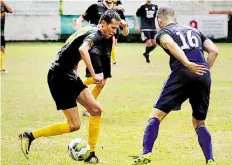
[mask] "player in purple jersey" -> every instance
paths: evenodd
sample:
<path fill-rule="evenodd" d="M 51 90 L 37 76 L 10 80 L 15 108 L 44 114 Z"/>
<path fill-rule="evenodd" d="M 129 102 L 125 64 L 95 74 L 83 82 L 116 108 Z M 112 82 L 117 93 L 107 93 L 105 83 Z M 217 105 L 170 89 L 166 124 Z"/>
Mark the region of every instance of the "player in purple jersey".
<path fill-rule="evenodd" d="M 192 123 L 198 137 L 198 141 L 205 157 L 206 163 L 208 165 L 215 165 L 212 149 L 212 145 L 211 136 L 205 125 L 205 121 L 207 114 L 209 105 L 211 81 L 210 74 L 210 70 L 216 59 L 218 54 L 218 50 L 214 43 L 199 31 L 191 27 L 176 24 L 175 11 L 170 7 L 165 6 L 159 8 L 157 16 L 158 22 L 161 29 L 157 34 L 156 41 L 167 53 L 170 57 L 170 63 L 171 73 L 163 88 L 159 97 L 150 115 L 150 118 L 146 127 L 143 139 L 143 154 L 134 161 L 133 165 L 148 164 L 151 160 L 151 155 L 154 143 L 158 135 L 160 122 L 164 119 L 171 110 L 180 110 L 183 102 L 188 99 L 192 108 Z M 203 51 L 207 52 L 208 56 L 207 60 L 205 60 Z"/>
<path fill-rule="evenodd" d="M 80 120 L 78 112 L 77 102 L 90 111 L 89 125 L 89 137 L 88 141 L 90 145 L 90 154 L 88 158 L 83 161 L 97 164 L 99 160 L 95 154 L 95 150 L 100 131 L 101 114 L 102 110 L 99 104 L 90 93 L 86 85 L 82 81 L 76 72 L 76 67 L 81 59 L 84 61 L 93 79 L 95 84 L 102 85 L 102 78 L 95 73 L 91 62 L 93 57 L 91 57 L 89 52 L 96 46 L 104 44 L 103 40 L 110 38 L 114 35 L 119 27 L 121 19 L 119 15 L 113 10 L 107 10 L 101 17 L 98 25 L 95 29 L 85 30 L 75 34 L 72 38 L 68 40 L 59 52 L 56 59 L 49 70 L 47 78 L 48 83 L 51 94 L 56 104 L 57 110 L 62 110 L 67 120 L 66 122 L 57 123 L 29 132 L 24 132 L 19 135 L 21 142 L 21 148 L 25 156 L 28 157 L 30 147 L 32 142 L 36 139 L 42 137 L 46 137 L 59 135 L 76 131 L 80 129 Z M 93 55 L 97 56 L 100 55 L 96 53 Z"/>

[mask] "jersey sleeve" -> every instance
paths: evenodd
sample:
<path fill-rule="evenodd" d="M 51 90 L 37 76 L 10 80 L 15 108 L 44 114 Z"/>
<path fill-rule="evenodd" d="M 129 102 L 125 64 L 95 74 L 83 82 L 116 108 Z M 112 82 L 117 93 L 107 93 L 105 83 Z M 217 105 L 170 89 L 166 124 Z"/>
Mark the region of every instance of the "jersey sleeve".
<path fill-rule="evenodd" d="M 91 48 L 99 42 L 102 38 L 98 33 L 93 33 L 91 34 L 90 34 L 84 39 L 83 43 L 86 42 L 89 46 Z"/>
<path fill-rule="evenodd" d="M 141 7 L 137 10 L 136 15 L 138 17 L 142 16 L 142 6 L 139 6 Z"/>
<path fill-rule="evenodd" d="M 203 44 L 205 40 L 209 38 L 201 32 L 199 31 L 202 42 Z"/>
<path fill-rule="evenodd" d="M 82 15 L 82 16 L 86 21 L 90 21 L 96 13 L 97 5 L 98 4 L 92 4 L 92 5 L 88 7 L 88 8 Z"/>
<path fill-rule="evenodd" d="M 157 34 L 155 38 L 156 39 L 156 43 L 162 47 L 161 41 L 162 37 L 166 34 L 169 34 L 167 33 L 163 30 L 160 30 Z"/>
<path fill-rule="evenodd" d="M 117 0 L 117 5 L 122 5 L 122 4 L 121 0 Z"/>

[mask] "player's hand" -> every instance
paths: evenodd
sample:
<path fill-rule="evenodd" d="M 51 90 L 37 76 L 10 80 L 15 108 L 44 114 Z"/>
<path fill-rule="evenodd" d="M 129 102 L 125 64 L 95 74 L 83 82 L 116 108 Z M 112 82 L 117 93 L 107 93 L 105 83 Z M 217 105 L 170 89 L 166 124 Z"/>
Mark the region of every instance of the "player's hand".
<path fill-rule="evenodd" d="M 123 28 L 127 27 L 127 22 L 125 20 L 121 20 L 120 22 L 120 26 Z"/>
<path fill-rule="evenodd" d="M 204 65 L 200 65 L 192 62 L 189 62 L 186 67 L 193 73 L 199 75 L 203 75 L 207 72 L 208 68 Z"/>
<path fill-rule="evenodd" d="M 136 32 L 140 32 L 140 27 L 137 25 L 135 28 Z"/>
<path fill-rule="evenodd" d="M 95 84 L 102 85 L 103 81 L 103 77 L 100 75 L 97 75 L 93 76 L 93 77 Z"/>

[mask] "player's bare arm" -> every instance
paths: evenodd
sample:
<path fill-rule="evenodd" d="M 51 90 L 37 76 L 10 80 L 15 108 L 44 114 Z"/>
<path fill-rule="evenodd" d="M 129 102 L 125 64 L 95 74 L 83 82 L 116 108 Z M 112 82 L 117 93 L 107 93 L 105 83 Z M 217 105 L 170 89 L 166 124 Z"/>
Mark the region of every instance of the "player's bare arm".
<path fill-rule="evenodd" d="M 204 41 L 203 45 L 204 51 L 206 51 L 208 54 L 207 62 L 210 70 L 211 66 L 212 67 L 218 55 L 218 49 L 214 43 L 209 39 L 208 39 Z"/>
<path fill-rule="evenodd" d="M 207 72 L 206 71 L 207 69 L 205 65 L 200 65 L 189 61 L 184 52 L 177 44 L 168 34 L 164 34 L 161 38 L 161 44 L 164 48 L 169 50 L 173 56 L 177 58 L 182 64 L 192 72 L 198 75 L 202 75 Z"/>
<path fill-rule="evenodd" d="M 135 28 L 136 32 L 140 32 L 140 26 L 138 20 L 138 18 L 136 14 L 134 14 L 135 26 Z"/>
<path fill-rule="evenodd" d="M 95 74 L 93 67 L 91 63 L 89 52 L 88 52 L 91 47 L 91 45 L 87 42 L 85 42 L 80 46 L 79 51 L 81 56 L 89 71 L 93 79 L 95 80 L 96 84 L 101 84 L 102 82 L 103 77 L 102 79 L 102 77 Z"/>
<path fill-rule="evenodd" d="M 84 20 L 83 16 L 81 15 L 80 17 L 76 19 L 75 26 L 76 26 L 76 30 L 78 30 L 82 27 L 82 23 Z"/>
<path fill-rule="evenodd" d="M 123 28 L 122 31 L 123 36 L 127 36 L 129 34 L 129 30 L 127 24 L 128 23 L 124 20 L 121 20 L 120 22 L 120 26 Z"/>

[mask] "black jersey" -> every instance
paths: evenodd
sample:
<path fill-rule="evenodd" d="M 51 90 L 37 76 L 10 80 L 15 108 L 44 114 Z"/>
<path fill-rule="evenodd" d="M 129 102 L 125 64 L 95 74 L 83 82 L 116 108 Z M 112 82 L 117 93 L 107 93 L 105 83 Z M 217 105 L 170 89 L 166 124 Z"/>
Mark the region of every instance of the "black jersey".
<path fill-rule="evenodd" d="M 82 16 L 85 20 L 91 22 L 89 23 L 93 24 L 97 25 L 99 21 L 102 14 L 107 10 L 109 9 L 102 3 L 104 2 L 98 2 L 100 3 L 93 4 L 90 6 L 89 7 L 86 11 L 86 12 L 82 14 Z"/>
<path fill-rule="evenodd" d="M 93 4 L 90 6 L 89 7 L 86 11 L 86 12 L 82 14 L 82 16 L 85 20 L 90 22 L 90 24 L 92 24 L 97 25 L 99 21 L 102 14 L 107 10 L 109 9 L 104 5 L 104 3 L 102 2 L 98 2 L 100 3 Z M 119 9 L 115 9 L 118 14 L 119 14 L 120 18 L 125 20 L 125 17 L 123 11 Z"/>
<path fill-rule="evenodd" d="M 5 19 L 5 13 L 8 12 L 7 8 L 2 4 L 0 4 L 1 6 L 1 35 L 4 35 Z"/>
<path fill-rule="evenodd" d="M 81 45 L 85 42 L 87 42 L 91 47 L 92 48 L 95 46 L 99 45 L 100 43 L 103 39 L 103 37 L 99 29 L 97 28 L 95 28 L 91 30 L 87 30 L 82 32 L 78 31 L 71 36 L 72 38 L 67 40 L 67 41 L 63 47 L 62 47 L 57 56 L 57 58 L 53 64 L 52 67 L 57 67 L 61 69 L 66 71 L 69 70 L 74 69 L 81 59 L 81 56 L 79 51 L 78 50 Z"/>
<path fill-rule="evenodd" d="M 170 35 L 173 39 L 184 52 L 189 61 L 194 62 L 199 64 L 203 64 L 207 66 L 207 63 L 204 57 L 203 48 L 203 43 L 208 38 L 204 35 L 198 30 L 189 26 L 180 25 L 172 23 L 172 24 L 167 25 L 166 27 L 159 31 L 156 38 L 156 42 L 162 47 L 162 44 L 160 44 L 160 40 L 162 37 L 162 35 L 166 34 Z M 172 55 L 167 49 L 163 48 L 166 53 L 170 56 L 170 66 L 171 70 L 176 70 L 176 69 L 184 67 L 183 64 Z"/>
<path fill-rule="evenodd" d="M 158 10 L 158 6 L 154 4 L 143 4 L 143 6 L 142 4 L 138 10 L 137 9 L 136 15 L 141 18 L 141 27 L 142 31 L 155 31 L 155 18 Z"/>

